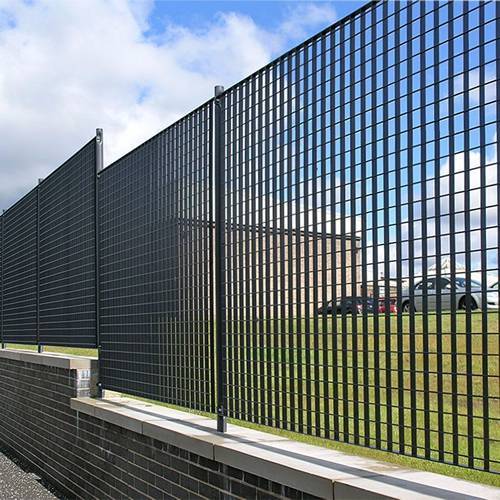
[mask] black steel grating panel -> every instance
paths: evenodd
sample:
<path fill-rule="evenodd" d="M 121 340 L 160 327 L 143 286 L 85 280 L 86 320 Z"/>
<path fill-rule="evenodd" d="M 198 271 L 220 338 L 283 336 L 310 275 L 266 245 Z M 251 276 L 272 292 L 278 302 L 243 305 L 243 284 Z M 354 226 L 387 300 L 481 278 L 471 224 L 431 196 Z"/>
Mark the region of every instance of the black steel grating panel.
<path fill-rule="evenodd" d="M 464 466 L 500 472 L 500 428 L 499 309 L 474 310 L 458 298 L 459 291 L 414 289 L 421 280 L 465 279 L 469 299 L 474 278 L 483 284 L 473 299 L 484 304 L 499 293 L 485 287 L 499 275 L 497 144 L 499 139 L 498 62 L 500 4 L 493 2 L 374 2 L 225 92 L 225 216 L 224 253 L 227 348 L 225 355 L 226 407 L 230 417 L 313 435 Z M 350 295 L 373 300 L 373 312 L 362 306 L 348 314 L 345 306 Z M 394 300 L 400 311 L 389 313 L 389 298 Z M 325 307 L 331 300 L 335 305 L 331 313 Z"/>
<path fill-rule="evenodd" d="M 3 342 L 34 344 L 37 340 L 37 189 L 35 188 L 2 215 L 3 225 L 3 253 L 2 257 L 3 271 L 2 281 L 3 285 L 2 322 L 3 329 L 2 334 Z"/>
<path fill-rule="evenodd" d="M 39 280 L 39 313 L 40 317 L 39 338 L 41 344 L 50 345 L 62 345 L 80 347 L 96 347 L 96 294 L 95 235 L 96 185 L 96 143 L 94 138 L 39 185 Z"/>
<path fill-rule="evenodd" d="M 102 172 L 99 183 L 100 215 L 100 317 L 101 325 L 100 374 L 104 388 L 124 392 L 201 410 L 213 411 L 212 336 L 212 310 L 210 300 L 212 254 L 211 249 L 212 226 L 211 222 L 211 103 L 199 109 L 136 149 Z"/>
<path fill-rule="evenodd" d="M 500 473 L 500 365 L 499 290 L 487 287 L 499 278 L 500 242 L 499 224 L 500 66 L 500 2 L 372 2 L 289 52 L 199 108 L 103 171 L 96 190 L 95 168 L 103 153 L 94 140 L 1 217 L 1 342 L 92 346 L 98 338 L 102 387 L 213 413 L 230 417 L 307 434 L 481 470 Z"/>

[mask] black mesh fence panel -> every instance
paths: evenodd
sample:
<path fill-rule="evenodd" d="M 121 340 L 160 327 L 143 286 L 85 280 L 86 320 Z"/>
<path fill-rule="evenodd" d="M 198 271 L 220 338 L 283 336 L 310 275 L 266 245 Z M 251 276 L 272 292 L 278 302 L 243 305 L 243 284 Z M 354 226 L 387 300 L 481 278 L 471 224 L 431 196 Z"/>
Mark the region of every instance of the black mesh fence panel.
<path fill-rule="evenodd" d="M 39 185 L 39 339 L 41 344 L 86 347 L 96 347 L 96 285 L 95 246 L 96 176 L 96 142 L 92 140 Z"/>
<path fill-rule="evenodd" d="M 37 340 L 37 213 L 38 191 L 36 187 L 2 215 L 3 225 L 3 242 L 2 263 L 3 272 L 2 281 L 3 285 L 2 318 L 2 342 L 11 342 L 27 344 L 34 344 Z"/>
<path fill-rule="evenodd" d="M 463 466 L 500 472 L 500 401 L 498 284 L 498 254 L 498 84 L 499 4 L 494 2 L 373 2 L 262 69 L 225 92 L 225 216 L 224 250 L 226 325 L 225 380 L 228 384 L 225 402 L 229 416 L 279 428 Z"/>
<path fill-rule="evenodd" d="M 101 380 L 105 388 L 124 392 L 201 410 L 213 410 L 213 386 L 212 367 L 213 361 L 211 289 L 212 281 L 211 153 L 211 102 L 181 120 L 130 153 L 102 172 L 99 183 L 100 215 L 100 296 L 101 340 L 100 360 Z"/>
<path fill-rule="evenodd" d="M 474 469 L 500 473 L 499 176 L 500 101 L 497 95 L 500 77 L 500 2 L 371 2 L 224 92 L 219 87 L 213 99 L 94 176 L 102 151 L 94 140 L 0 217 L 1 342 L 93 346 L 98 338 L 102 388 L 287 430 Z"/>
<path fill-rule="evenodd" d="M 95 229 L 96 191 L 96 142 L 92 140 L 39 185 L 3 214 L 1 243 L 2 303 L 1 337 L 3 343 L 13 343 L 91 347 L 96 345 Z"/>

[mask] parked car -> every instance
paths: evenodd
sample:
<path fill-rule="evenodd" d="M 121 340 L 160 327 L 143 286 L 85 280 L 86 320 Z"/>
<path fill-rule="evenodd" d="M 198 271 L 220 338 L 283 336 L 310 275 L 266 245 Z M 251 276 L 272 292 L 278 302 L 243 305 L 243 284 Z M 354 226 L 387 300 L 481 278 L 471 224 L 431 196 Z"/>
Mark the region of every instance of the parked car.
<path fill-rule="evenodd" d="M 353 314 L 355 311 L 359 313 L 365 312 L 372 313 L 375 311 L 375 302 L 372 298 L 354 297 L 345 297 L 337 300 L 335 304 L 331 301 L 325 306 L 318 310 L 318 314 L 333 314 L 334 311 L 339 314 Z"/>
<path fill-rule="evenodd" d="M 427 296 L 427 310 L 436 310 L 437 306 L 437 297 L 440 296 L 441 304 L 441 310 L 451 310 L 454 289 L 454 297 L 456 308 L 464 310 L 472 310 L 485 308 L 490 309 L 497 309 L 499 306 L 498 290 L 490 288 L 486 290 L 486 301 L 483 305 L 482 289 L 481 284 L 472 280 L 470 282 L 470 292 L 467 292 L 467 282 L 465 278 L 461 277 L 456 277 L 452 279 L 451 277 L 431 277 L 426 280 L 419 281 L 414 287 L 412 298 L 409 289 L 404 291 L 401 303 L 401 307 L 404 312 L 415 311 L 423 311 L 424 297 Z"/>
<path fill-rule="evenodd" d="M 396 299 L 388 299 L 383 298 L 379 299 L 379 310 L 378 308 L 379 313 L 385 313 L 386 311 L 386 307 L 387 301 L 389 305 L 388 308 L 388 312 L 391 313 L 396 313 L 397 311 Z"/>

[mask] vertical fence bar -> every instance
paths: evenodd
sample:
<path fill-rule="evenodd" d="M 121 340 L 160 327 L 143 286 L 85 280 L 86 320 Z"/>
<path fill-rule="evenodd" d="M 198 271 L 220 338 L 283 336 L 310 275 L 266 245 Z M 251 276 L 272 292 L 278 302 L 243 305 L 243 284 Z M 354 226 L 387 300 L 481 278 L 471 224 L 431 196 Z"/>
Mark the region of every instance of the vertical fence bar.
<path fill-rule="evenodd" d="M 329 405 L 330 399 L 329 376 L 329 341 L 330 339 L 327 314 L 328 295 L 327 272 L 327 258 L 330 254 L 328 251 L 327 242 L 331 244 L 335 241 L 333 237 L 329 235 L 327 239 L 327 225 L 329 222 L 327 214 L 327 175 L 331 173 L 331 166 L 329 171 L 326 160 L 327 156 L 327 144 L 324 138 L 320 142 L 321 146 L 320 153 L 320 162 L 321 228 L 321 308 L 321 351 L 322 365 L 321 369 L 322 379 L 322 418 L 323 426 L 322 433 L 325 438 L 330 438 L 330 418 Z M 322 131 L 326 131 L 326 103 L 327 87 L 326 68 L 327 62 L 326 53 L 327 43 L 331 41 L 331 35 L 329 34 L 322 37 L 320 53 L 321 60 L 320 67 L 320 100 L 321 104 L 320 127 Z"/>
<path fill-rule="evenodd" d="M 444 446 L 445 439 L 443 386 L 444 388 L 443 375 L 443 336 L 446 332 L 443 328 L 443 306 L 441 280 L 438 279 L 436 293 L 436 313 L 435 330 L 436 352 L 437 390 L 437 423 L 438 435 L 437 433 L 439 460 L 444 461 Z M 441 150 L 440 141 L 436 141 L 436 150 L 434 156 L 434 196 L 433 205 L 435 221 L 434 237 L 436 242 L 435 247 L 436 270 L 439 277 L 441 267 L 440 264 L 442 257 L 442 251 L 441 202 L 440 157 L 447 152 Z M 439 89 L 439 52 L 437 48 L 439 44 L 439 12 L 435 9 L 433 13 L 433 18 L 434 26 L 432 34 L 434 47 L 433 52 L 434 71 L 433 73 L 434 81 L 433 90 L 437 96 Z M 435 100 L 433 107 L 434 115 L 434 124 L 433 128 L 434 136 L 434 140 L 438 138 L 440 133 L 439 122 L 436 118 L 439 116 L 439 101 Z M 444 315 L 447 318 L 447 311 Z"/>
<path fill-rule="evenodd" d="M 223 112 L 223 96 L 224 88 L 220 86 L 215 86 L 214 112 L 214 151 L 213 162 L 215 185 L 215 305 L 215 319 L 216 327 L 215 331 L 216 353 L 216 366 L 217 374 L 216 378 L 217 394 L 217 432 L 226 432 L 226 382 L 225 378 L 226 348 L 225 270 L 225 250 L 224 246 L 225 238 L 225 205 L 224 194 L 225 190 L 224 169 L 224 144 L 223 137 L 224 131 Z"/>
<path fill-rule="evenodd" d="M 209 362 L 208 367 L 209 373 L 208 377 L 211 382 L 208 386 L 204 385 L 209 398 L 209 407 L 211 412 L 214 412 L 216 408 L 216 393 L 214 385 L 215 381 L 215 368 L 216 350 L 214 341 L 215 335 L 215 313 L 213 304 L 213 300 L 215 287 L 215 279 L 214 272 L 209 272 L 209 278 L 207 283 L 208 291 L 205 298 L 207 302 L 207 309 L 211 312 L 208 316 L 209 326 L 209 338 L 207 354 L 209 355 Z M 208 256 L 205 248 L 204 259 L 204 263 L 209 262 L 208 267 L 213 267 L 212 260 L 215 254 L 214 231 L 214 227 L 209 223 L 214 220 L 213 191 L 214 182 L 213 161 L 214 156 L 213 145 L 213 141 L 209 138 L 208 145 L 208 155 L 207 159 L 208 163 L 208 171 L 207 175 L 208 181 L 208 187 L 205 191 L 206 200 L 205 201 L 208 205 L 208 222 L 205 235 L 208 240 Z M 214 106 L 210 105 L 208 109 L 208 133 L 213 135 Z M 207 126 L 207 117 L 205 117 L 204 129 L 206 132 Z"/>
<path fill-rule="evenodd" d="M 408 134 L 407 144 L 408 158 L 408 222 L 408 266 L 409 288 L 408 315 L 409 347 L 410 397 L 410 408 L 411 450 L 410 454 L 416 456 L 418 452 L 417 435 L 417 372 L 416 335 L 410 332 L 415 332 L 416 319 L 414 303 L 415 290 L 415 286 L 418 281 L 415 277 L 415 251 L 414 236 L 415 232 L 414 217 L 414 203 L 413 186 L 415 174 L 413 164 L 413 134 Z M 406 74 L 412 74 L 414 66 L 413 59 L 409 51 L 406 64 Z M 407 93 L 408 97 L 414 92 L 412 80 L 408 78 Z M 406 128 L 412 131 L 412 122 L 411 113 L 407 113 L 407 119 Z M 407 18 L 410 19 L 414 8 L 414 4 L 410 4 L 407 8 Z"/>
<path fill-rule="evenodd" d="M 403 327 L 403 318 L 401 308 L 403 289 L 402 283 L 404 275 L 403 256 L 407 251 L 402 242 L 403 236 L 402 228 L 403 214 L 403 204 L 408 201 L 402 195 L 403 180 L 402 175 L 402 168 L 395 168 L 395 201 L 396 213 L 395 217 L 396 247 L 396 302 L 397 306 L 396 329 L 397 367 L 397 394 L 398 414 L 397 418 L 398 428 L 397 434 L 400 454 L 405 454 L 405 410 L 405 403 L 408 399 L 405 389 L 405 371 L 404 352 L 407 341 Z M 398 117 L 401 113 L 401 100 L 402 86 L 400 80 L 401 71 L 400 33 L 401 3 L 396 3 L 395 8 L 395 38 L 394 42 L 395 50 L 395 79 L 397 83 L 395 87 L 395 112 Z M 400 120 L 396 120 L 395 127 L 395 161 L 401 166 L 402 147 L 401 132 L 402 124 Z"/>
<path fill-rule="evenodd" d="M 452 462 L 455 466 L 459 464 L 459 400 L 458 393 L 459 381 L 458 364 L 459 356 L 457 339 L 458 335 L 452 332 L 457 332 L 457 318 L 456 295 L 455 286 L 452 286 L 450 297 L 450 330 L 451 334 L 450 345 L 450 360 L 451 386 L 450 390 L 451 396 L 451 428 L 452 444 L 451 448 L 452 456 Z M 450 140 L 449 157 L 449 204 L 448 208 L 449 214 L 455 214 L 456 209 L 455 196 L 455 161 L 457 140 L 455 138 L 455 121 L 453 118 L 456 111 L 455 107 L 454 100 L 450 99 L 448 105 L 447 113 L 450 118 L 448 123 Z M 456 231 L 455 216 L 450 216 L 449 229 L 449 240 L 450 278 L 454 283 L 456 276 L 456 245 L 455 241 L 456 237 Z M 448 72 L 448 86 L 453 86 L 453 48 L 450 43 L 447 50 Z M 453 30 L 453 4 L 449 3 L 447 7 L 447 20 L 446 25 L 448 38 L 452 36 Z"/>
<path fill-rule="evenodd" d="M 43 352 L 43 347 L 40 342 L 40 185 L 44 179 L 38 178 L 37 195 L 37 209 L 36 236 L 36 342 L 38 350 L 38 354 Z"/>
<path fill-rule="evenodd" d="M 103 129 L 96 129 L 95 148 L 95 170 L 94 193 L 95 208 L 94 211 L 94 241 L 95 257 L 94 261 L 95 269 L 95 315 L 96 337 L 96 344 L 98 352 L 98 358 L 101 359 L 101 351 L 102 347 L 100 341 L 100 280 L 99 251 L 99 199 L 98 195 L 99 189 L 98 185 L 100 172 L 103 170 Z M 97 389 L 97 397 L 103 398 L 103 390 L 102 383 L 98 380 Z"/>
<path fill-rule="evenodd" d="M 357 215 L 356 211 L 358 178 L 355 154 L 351 156 L 350 178 L 346 180 L 346 187 L 350 193 L 350 199 L 346 210 L 350 214 L 346 221 L 349 225 L 343 235 L 348 238 L 349 246 L 345 261 L 349 262 L 350 271 L 347 275 L 349 292 L 352 297 L 359 297 L 357 273 L 358 262 L 357 257 Z M 359 363 L 358 349 L 359 343 L 359 337 L 358 324 L 366 308 L 366 301 L 362 300 L 361 315 L 355 308 L 351 324 L 351 337 L 350 352 L 347 357 L 351 359 L 350 372 L 352 376 L 349 384 L 351 388 L 348 404 L 352 409 L 352 416 L 349 420 L 349 441 L 359 444 Z M 355 30 L 352 26 L 349 41 L 349 68 L 348 72 L 349 82 L 347 87 L 350 98 L 347 113 L 352 123 L 356 114 L 354 95 L 355 95 L 355 69 L 356 65 L 355 48 Z M 355 132 L 352 128 L 348 137 L 350 151 L 354 152 L 356 148 L 356 139 Z"/>
<path fill-rule="evenodd" d="M 500 149 L 500 100 L 497 95 L 495 107 L 496 112 L 495 117 L 496 122 L 495 127 L 495 139 L 494 150 L 496 150 L 496 158 L 498 158 L 498 152 Z M 496 54 L 500 54 L 500 1 L 495 4 L 495 25 L 496 40 L 495 42 Z M 500 231 L 497 231 L 496 240 L 496 250 L 494 253 L 494 259 L 496 256 L 496 267 L 495 272 L 499 275 L 500 255 Z M 500 467 L 500 458 L 497 457 L 496 461 L 490 457 L 488 451 L 488 455 L 485 459 L 485 469 L 490 471 L 492 466 L 498 471 Z M 500 183 L 498 177 L 496 180 L 496 197 L 497 201 L 496 212 L 496 220 L 498 225 L 500 218 Z M 497 61 L 496 68 L 495 77 L 497 81 L 497 87 L 500 80 L 500 65 Z M 500 340 L 500 328 L 497 326 L 495 330 L 491 329 L 491 333 L 496 335 L 498 340 Z M 500 312 L 496 311 L 496 317 L 497 325 L 500 320 Z M 497 285 L 497 298 L 500 299 L 500 285 Z M 496 373 L 497 382 L 499 374 Z M 488 437 L 490 437 L 490 432 L 488 429 Z M 486 425 L 490 428 L 489 421 Z M 491 378 L 492 384 L 495 378 Z M 499 435 L 497 431 L 496 435 L 497 439 Z M 493 398 L 492 403 L 496 402 Z M 489 410 L 487 415 L 490 416 Z"/>
<path fill-rule="evenodd" d="M 260 339 L 260 324 L 258 320 L 259 297 L 257 293 L 257 285 L 258 281 L 257 266 L 258 261 L 256 256 L 257 240 L 256 232 L 257 222 L 256 216 L 257 212 L 257 169 L 258 161 L 255 157 L 260 157 L 259 134 L 249 134 L 249 148 L 251 152 L 249 166 L 251 166 L 247 183 L 250 187 L 250 209 L 248 238 L 250 239 L 249 262 L 251 272 L 248 277 L 251 284 L 247 288 L 251 302 L 249 313 L 251 324 L 251 331 L 253 342 L 253 378 L 252 382 L 254 388 L 253 395 L 254 407 L 251 421 L 258 421 L 260 414 L 260 405 L 261 399 L 260 383 L 261 379 L 260 374 L 261 360 Z M 252 122 L 259 132 L 262 126 L 262 110 L 261 89 L 256 77 L 252 81 Z"/>
<path fill-rule="evenodd" d="M 367 228 L 368 216 L 368 186 L 367 137 L 368 112 L 361 113 L 361 164 L 365 166 L 361 172 L 361 234 L 360 245 L 361 249 L 362 297 L 363 301 L 366 301 L 368 297 L 368 232 Z M 363 409 L 362 411 L 364 446 L 370 446 L 370 371 L 369 367 L 370 361 L 368 325 L 368 311 L 363 307 L 362 316 L 362 355 L 363 377 L 362 388 L 363 386 Z M 360 84 L 362 97 L 361 102 L 365 107 L 367 102 L 367 84 L 366 80 L 369 73 L 369 61 L 365 50 L 361 51 Z M 361 46 L 365 47 L 366 39 L 370 36 L 367 32 L 366 27 L 366 14 L 360 18 L 360 34 Z"/>
<path fill-rule="evenodd" d="M 466 395 L 467 406 L 465 419 L 467 427 L 466 437 L 467 441 L 467 458 L 469 467 L 473 469 L 476 451 L 474 445 L 474 416 L 475 412 L 474 405 L 474 381 L 472 372 L 474 359 L 472 337 L 472 302 L 471 298 L 472 260 L 471 214 L 471 174 L 470 149 L 471 145 L 470 134 L 470 109 L 472 104 L 469 90 L 471 86 L 470 78 L 464 78 L 464 112 L 463 116 L 464 144 L 464 171 L 463 176 L 464 204 L 463 209 L 464 213 L 465 275 L 466 280 L 465 287 L 466 296 L 464 300 L 465 314 L 465 339 Z M 469 29 L 469 4 L 463 4 L 463 29 L 466 34 Z M 471 64 L 468 57 L 464 57 L 464 74 L 468 76 Z M 465 35 L 463 48 L 466 55 L 469 51 L 469 38 Z"/>
<path fill-rule="evenodd" d="M 383 319 L 384 323 L 383 332 L 385 355 L 384 366 L 385 370 L 384 377 L 385 408 L 386 449 L 393 451 L 394 441 L 393 413 L 394 409 L 393 404 L 393 376 L 392 359 L 393 349 L 389 300 L 390 296 L 391 254 L 390 250 L 391 234 L 390 203 L 390 196 L 391 156 L 390 152 L 389 125 L 390 114 L 389 109 L 389 62 L 388 53 L 389 49 L 388 26 L 389 2 L 383 2 L 383 27 L 384 35 L 382 39 L 383 52 L 382 61 L 382 80 L 383 88 L 382 92 L 383 98 L 382 110 L 383 118 L 383 135 L 382 146 L 383 162 L 381 176 L 383 180 L 383 229 L 382 242 L 384 250 L 383 273 L 383 300 L 384 308 Z M 374 309 L 379 310 L 380 300 L 374 304 Z M 379 169 L 377 159 L 377 174 Z"/>
<path fill-rule="evenodd" d="M 489 404 L 488 355 L 489 351 L 488 338 L 488 331 L 492 324 L 488 321 L 487 294 L 487 274 L 488 270 L 487 253 L 487 219 L 486 208 L 487 204 L 486 193 L 487 178 L 486 173 L 486 130 L 485 123 L 486 119 L 485 106 L 485 76 L 484 63 L 485 59 L 484 38 L 484 3 L 479 8 L 479 45 L 480 49 L 479 60 L 480 65 L 479 74 L 479 110 L 480 156 L 480 258 L 481 280 L 481 357 L 482 409 L 481 418 L 483 454 L 481 463 L 485 471 L 490 469 L 490 452 L 489 417 Z"/>
<path fill-rule="evenodd" d="M 416 170 L 420 169 L 420 191 L 421 211 L 419 225 L 418 242 L 421 249 L 422 274 L 423 282 L 428 284 L 423 288 L 422 321 L 422 341 L 420 354 L 422 359 L 422 367 L 418 367 L 417 380 L 423 379 L 421 385 L 419 380 L 418 386 L 417 403 L 422 396 L 423 402 L 423 425 L 419 422 L 417 435 L 421 446 L 420 438 L 423 430 L 424 455 L 426 459 L 431 459 L 430 404 L 430 362 L 429 349 L 432 324 L 429 320 L 435 298 L 435 284 L 437 280 L 433 277 L 428 281 L 430 252 L 428 246 L 428 225 L 426 221 L 428 217 L 426 172 L 427 147 L 421 146 L 420 159 L 420 165 L 415 161 Z M 419 134 L 415 147 L 415 152 L 418 156 L 419 144 L 426 145 L 427 135 L 423 110 L 425 110 L 425 90 L 419 82 L 415 91 L 418 97 L 417 123 L 412 124 Z M 422 15 L 423 9 L 422 4 L 416 4 L 416 12 L 419 25 L 418 74 L 422 79 L 422 68 L 425 68 L 425 21 Z M 429 286 L 433 279 L 434 285 Z M 421 411 L 419 406 L 417 414 Z M 439 262 L 437 269 L 441 266 Z"/>

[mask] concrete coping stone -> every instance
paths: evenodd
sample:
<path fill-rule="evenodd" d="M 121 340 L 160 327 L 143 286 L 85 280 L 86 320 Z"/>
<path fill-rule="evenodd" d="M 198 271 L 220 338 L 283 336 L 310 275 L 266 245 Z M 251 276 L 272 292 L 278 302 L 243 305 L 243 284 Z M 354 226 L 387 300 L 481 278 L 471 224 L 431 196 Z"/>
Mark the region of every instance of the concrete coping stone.
<path fill-rule="evenodd" d="M 75 398 L 70 401 L 72 409 L 135 432 L 178 447 L 233 467 L 322 498 L 339 500 L 362 499 L 424 499 L 434 498 L 463 500 L 468 499 L 500 499 L 500 489 L 423 471 L 407 469 L 397 465 L 298 442 L 282 437 L 243 427 L 228 425 L 227 433 L 217 433 L 215 420 L 194 414 L 128 398 L 114 396 L 106 399 Z"/>
<path fill-rule="evenodd" d="M 89 370 L 97 368 L 97 358 L 94 358 L 86 356 L 76 356 L 64 354 L 52 353 L 40 353 L 28 350 L 8 349 L 0 349 L 0 359 L 7 359 L 40 365 L 71 370 L 76 369 Z"/>

